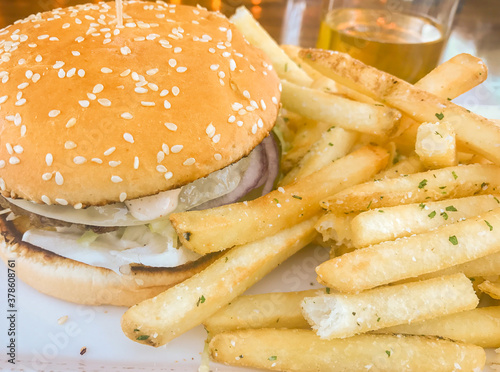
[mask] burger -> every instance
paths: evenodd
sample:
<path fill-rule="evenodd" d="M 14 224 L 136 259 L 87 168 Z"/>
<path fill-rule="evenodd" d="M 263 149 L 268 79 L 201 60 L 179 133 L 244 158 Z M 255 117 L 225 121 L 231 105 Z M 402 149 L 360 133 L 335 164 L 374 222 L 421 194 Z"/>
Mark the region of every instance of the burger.
<path fill-rule="evenodd" d="M 32 15 L 0 30 L 0 176 L 1 232 L 0 255 L 4 261 L 15 260 L 18 278 L 43 293 L 75 303 L 129 305 L 153 296 L 205 268 L 216 256 L 201 256 L 182 247 L 169 220 L 169 213 L 212 207 L 237 201 L 253 189 L 271 190 L 277 170 L 276 144 L 269 134 L 277 117 L 279 106 L 279 79 L 263 52 L 250 45 L 239 31 L 223 15 L 200 8 L 156 2 L 130 1 L 123 3 L 123 13 L 112 3 L 89 4 Z"/>

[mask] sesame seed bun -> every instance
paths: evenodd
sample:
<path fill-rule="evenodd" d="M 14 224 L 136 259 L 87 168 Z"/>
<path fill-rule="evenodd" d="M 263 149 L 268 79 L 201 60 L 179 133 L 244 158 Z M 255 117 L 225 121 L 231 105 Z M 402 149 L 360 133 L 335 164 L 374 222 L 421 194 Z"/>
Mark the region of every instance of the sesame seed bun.
<path fill-rule="evenodd" d="M 137 1 L 124 2 L 124 27 L 117 27 L 115 3 L 90 4 L 33 15 L 0 31 L 0 131 L 0 188 L 5 196 L 30 200 L 40 203 L 70 205 L 100 205 L 154 194 L 184 185 L 226 166 L 245 156 L 266 137 L 274 124 L 279 105 L 279 79 L 262 52 L 248 44 L 240 32 L 222 15 L 194 7 Z"/>
<path fill-rule="evenodd" d="M 220 255 L 210 255 L 204 256 L 198 260 L 181 266 L 170 268 L 153 268 L 142 266 L 132 267 L 130 274 L 120 275 L 108 269 L 87 265 L 58 255 L 22 241 L 23 223 L 22 219 L 17 219 L 13 222 L 7 222 L 4 217 L 0 215 L 0 229 L 2 233 L 0 240 L 0 257 L 6 264 L 9 259 L 16 259 L 16 275 L 25 283 L 43 293 L 66 301 L 89 305 L 104 305 L 131 306 L 146 299 L 151 298 L 202 270 L 215 260 Z"/>

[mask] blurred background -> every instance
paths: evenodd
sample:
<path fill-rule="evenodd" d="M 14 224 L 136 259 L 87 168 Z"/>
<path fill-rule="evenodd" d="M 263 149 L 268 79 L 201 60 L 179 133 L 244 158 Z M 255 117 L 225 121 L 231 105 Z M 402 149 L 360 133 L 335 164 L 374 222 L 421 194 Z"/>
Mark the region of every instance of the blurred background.
<path fill-rule="evenodd" d="M 459 53 L 466 52 L 482 58 L 489 68 L 489 77 L 487 82 L 470 94 L 460 97 L 458 103 L 472 106 L 476 104 L 491 105 L 500 105 L 500 0 L 461 0 L 458 9 L 453 25 L 449 41 L 442 56 L 442 60 L 446 60 Z M 170 3 L 194 5 L 198 4 L 213 10 L 218 10 L 227 15 L 233 14 L 236 8 L 242 5 L 246 6 L 257 20 L 262 24 L 275 40 L 281 43 L 299 45 L 307 47 L 315 46 L 318 34 L 322 10 L 322 0 L 171 0 Z M 90 1 L 80 0 L 0 0 L 0 27 L 4 27 L 18 19 L 23 18 L 33 13 L 45 11 L 55 8 L 70 6 Z"/>

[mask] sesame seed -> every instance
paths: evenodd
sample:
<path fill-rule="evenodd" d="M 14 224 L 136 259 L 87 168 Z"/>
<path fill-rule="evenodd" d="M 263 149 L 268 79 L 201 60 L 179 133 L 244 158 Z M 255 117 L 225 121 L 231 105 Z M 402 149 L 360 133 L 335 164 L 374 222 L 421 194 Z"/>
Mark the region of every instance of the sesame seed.
<path fill-rule="evenodd" d="M 104 87 L 102 84 L 96 84 L 94 87 L 92 92 L 95 94 L 101 93 L 103 91 Z"/>
<path fill-rule="evenodd" d="M 48 114 L 48 116 L 52 118 L 56 117 L 60 114 L 60 110 L 51 110 Z"/>
<path fill-rule="evenodd" d="M 124 133 L 123 137 L 125 140 L 126 141 L 130 143 L 134 143 L 134 141 L 133 136 L 129 133 Z"/>
<path fill-rule="evenodd" d="M 109 99 L 103 98 L 101 98 L 97 100 L 102 106 L 107 107 L 111 106 L 111 101 Z"/>
<path fill-rule="evenodd" d="M 210 67 L 210 68 L 212 71 L 216 71 L 219 67 L 219 65 L 217 64 L 212 64 Z"/>
<path fill-rule="evenodd" d="M 61 185 L 65 182 L 64 181 L 63 177 L 59 171 L 58 170 L 55 174 L 55 180 L 56 184 L 60 186 Z"/>
<path fill-rule="evenodd" d="M 154 75 L 159 71 L 158 68 L 153 68 L 155 69 L 151 69 L 147 71 L 146 70 L 146 74 L 150 76 Z"/>
<path fill-rule="evenodd" d="M 165 89 L 166 90 L 162 90 L 160 93 L 160 97 L 164 97 L 164 96 L 168 95 L 169 91 Z"/>
<path fill-rule="evenodd" d="M 134 169 L 138 169 L 139 165 L 139 158 L 136 156 L 135 155 L 134 162 Z"/>
<path fill-rule="evenodd" d="M 209 52 L 213 54 L 216 52 L 214 48 L 209 48 Z"/>
<path fill-rule="evenodd" d="M 91 93 L 87 93 L 87 97 L 91 100 L 95 100 L 97 97 L 95 94 Z"/>
<path fill-rule="evenodd" d="M 52 67 L 55 69 L 59 69 L 65 65 L 66 64 L 62 61 L 56 61 L 56 62 Z"/>
<path fill-rule="evenodd" d="M 165 153 L 163 151 L 159 151 L 157 154 L 157 162 L 160 163 L 164 160 L 165 156 Z"/>
<path fill-rule="evenodd" d="M 21 132 L 21 137 L 24 137 L 26 133 L 26 129 L 27 130 L 25 125 L 22 125 L 21 127 L 20 134 Z"/>
<path fill-rule="evenodd" d="M 168 100 L 164 100 L 164 105 L 165 109 L 170 109 L 171 107 L 171 105 L 169 101 Z"/>
<path fill-rule="evenodd" d="M 172 68 L 176 66 L 177 65 L 177 61 L 174 59 L 169 59 L 169 63 L 168 61 L 169 64 Z"/>
<path fill-rule="evenodd" d="M 136 87 L 134 90 L 136 93 L 143 94 L 148 92 L 148 89 L 141 87 Z"/>
<path fill-rule="evenodd" d="M 231 123 L 235 122 L 236 118 L 234 115 L 232 115 L 228 118 L 228 122 Z"/>
<path fill-rule="evenodd" d="M 231 56 L 231 53 L 227 52 L 223 52 L 222 55 L 223 57 L 227 57 L 226 58 Z"/>
<path fill-rule="evenodd" d="M 173 174 L 172 172 L 168 172 L 164 174 L 165 179 L 168 180 L 171 178 L 172 178 Z"/>
<path fill-rule="evenodd" d="M 51 179 L 52 177 L 52 173 L 46 172 L 48 173 L 44 173 L 42 176 L 42 179 L 45 181 L 47 181 Z"/>
<path fill-rule="evenodd" d="M 85 75 L 85 70 L 81 69 L 79 69 L 78 72 L 78 76 L 80 77 L 84 77 Z"/>
<path fill-rule="evenodd" d="M 42 56 L 41 55 L 37 55 L 35 59 L 35 61 L 39 63 L 40 62 L 42 61 Z"/>
<path fill-rule="evenodd" d="M 112 147 L 108 149 L 104 152 L 105 157 L 106 156 L 108 156 L 112 154 L 116 149 L 116 147 Z"/>
<path fill-rule="evenodd" d="M 246 90 L 243 91 L 243 96 L 248 99 L 250 99 L 250 93 Z"/>
<path fill-rule="evenodd" d="M 174 153 L 179 153 L 183 148 L 183 146 L 181 145 L 175 145 L 171 147 L 171 152 Z"/>
<path fill-rule="evenodd" d="M 176 124 L 168 122 L 166 123 L 165 124 L 165 125 L 167 128 L 168 129 L 175 132 L 177 129 L 178 128 Z"/>
<path fill-rule="evenodd" d="M 66 77 L 68 77 L 69 78 L 74 76 L 76 72 L 76 68 L 72 68 L 66 73 Z"/>
<path fill-rule="evenodd" d="M 252 128 L 251 132 L 252 130 L 252 134 L 255 134 L 257 131 L 257 124 L 253 124 Z"/>
<path fill-rule="evenodd" d="M 78 203 L 73 206 L 75 210 L 76 208 L 77 210 L 82 208 L 83 206 L 83 204 L 82 203 Z"/>
<path fill-rule="evenodd" d="M 273 103 L 277 105 L 278 103 L 277 98 L 273 96 L 271 100 L 272 100 Z"/>
<path fill-rule="evenodd" d="M 168 145 L 164 144 L 162 144 L 162 150 L 167 156 L 170 152 Z"/>
<path fill-rule="evenodd" d="M 182 48 L 180 47 L 175 47 L 174 49 L 174 53 L 178 53 L 182 52 Z"/>
<path fill-rule="evenodd" d="M 17 106 L 21 106 L 25 104 L 26 103 L 26 99 L 24 98 L 23 98 L 19 100 L 14 104 Z"/>
<path fill-rule="evenodd" d="M 1 97 L 0 98 L 0 104 L 2 104 L 6 102 L 8 98 L 8 96 L 6 95 Z"/>
<path fill-rule="evenodd" d="M 82 107 L 86 108 L 89 107 L 90 103 L 88 100 L 80 100 L 79 103 L 81 106 Z"/>
<path fill-rule="evenodd" d="M 74 143 L 76 142 L 70 141 L 66 141 L 64 145 L 65 149 L 73 149 L 77 147 L 78 146 Z"/>
<path fill-rule="evenodd" d="M 220 140 L 221 134 L 219 134 L 215 135 L 212 139 L 212 140 L 214 143 L 218 143 Z"/>
<path fill-rule="evenodd" d="M 70 118 L 66 124 L 66 128 L 69 128 L 75 125 L 76 123 L 76 118 L 71 118 L 71 120 Z"/>
<path fill-rule="evenodd" d="M 11 158 L 10 156 L 9 163 L 13 165 L 17 164 L 21 163 L 20 162 L 19 158 L 18 158 L 14 156 L 12 156 Z"/>
<path fill-rule="evenodd" d="M 230 59 L 230 69 L 231 71 L 235 71 L 236 67 L 236 63 L 235 63 L 234 59 Z"/>
<path fill-rule="evenodd" d="M 28 85 L 29 87 L 29 83 L 25 82 L 20 84 L 19 84 L 17 88 L 19 89 L 23 89 L 27 87 Z"/>
<path fill-rule="evenodd" d="M 13 148 L 14 152 L 18 154 L 24 153 L 23 152 L 24 150 L 22 146 L 20 145 L 15 145 Z"/>
<path fill-rule="evenodd" d="M 265 111 L 267 107 L 263 99 L 262 98 L 260 102 L 261 104 L 262 110 L 263 110 Z"/>
<path fill-rule="evenodd" d="M 22 98 L 23 92 L 18 92 L 16 96 L 16 99 L 19 100 Z"/>
<path fill-rule="evenodd" d="M 80 36 L 76 38 L 75 41 L 79 43 L 83 42 L 85 39 L 84 37 Z"/>
<path fill-rule="evenodd" d="M 109 74 L 107 73 L 111 73 L 114 71 L 111 69 L 106 67 L 102 67 L 104 68 L 101 68 L 101 72 L 104 73 Z"/>
<path fill-rule="evenodd" d="M 56 198 L 55 200 L 58 204 L 63 205 L 68 205 L 68 202 L 64 199 L 60 198 Z"/>
<path fill-rule="evenodd" d="M 80 52 L 76 51 L 72 51 L 72 55 L 75 56 L 80 56 Z"/>
<path fill-rule="evenodd" d="M 114 175 L 111 177 L 111 181 L 114 183 L 119 183 L 123 181 L 123 179 L 121 177 Z"/>
<path fill-rule="evenodd" d="M 256 101 L 252 100 L 250 102 L 251 106 L 255 108 L 256 109 L 260 108 L 259 107 Z M 248 108 L 247 109 L 248 111 Z"/>
<path fill-rule="evenodd" d="M 193 158 L 190 158 L 186 159 L 183 163 L 183 165 L 190 166 L 188 165 L 193 165 L 195 163 L 195 159 Z"/>
<path fill-rule="evenodd" d="M 13 148 L 11 144 L 10 143 L 6 143 L 6 148 L 8 153 L 11 155 L 13 154 Z"/>
<path fill-rule="evenodd" d="M 243 105 L 240 103 L 236 102 L 232 104 L 232 109 L 235 111 L 237 111 L 241 109 L 242 107 L 243 109 Z"/>
<path fill-rule="evenodd" d="M 187 69 L 186 67 L 178 67 L 176 70 L 177 72 L 182 73 L 188 70 Z"/>
<path fill-rule="evenodd" d="M 3 160 L 0 160 L 0 168 L 4 168 L 6 164 L 7 163 Z"/>
<path fill-rule="evenodd" d="M 215 161 L 216 160 L 221 160 L 222 158 L 221 154 L 218 153 L 214 154 Z"/>
<path fill-rule="evenodd" d="M 121 163 L 121 161 L 110 161 L 108 164 L 112 167 L 116 167 L 120 165 Z"/>
<path fill-rule="evenodd" d="M 180 92 L 180 91 L 179 87 L 175 86 L 173 87 L 172 88 L 172 92 L 174 96 L 178 96 Z"/>
<path fill-rule="evenodd" d="M 165 166 L 161 165 L 157 165 L 156 170 L 161 173 L 165 173 L 167 172 L 167 168 Z"/>
<path fill-rule="evenodd" d="M 127 46 L 123 46 L 125 47 L 121 47 L 120 50 L 122 54 L 126 56 L 126 55 L 131 54 L 131 51 L 129 47 Z"/>
<path fill-rule="evenodd" d="M 78 165 L 81 164 L 85 163 L 87 161 L 85 157 L 81 156 L 76 156 L 75 158 L 74 156 L 73 162 Z"/>
<path fill-rule="evenodd" d="M 45 195 L 43 195 L 42 194 L 41 199 L 45 204 L 50 205 L 51 205 L 51 203 L 50 198 Z"/>
<path fill-rule="evenodd" d="M 158 86 L 156 84 L 152 83 L 149 83 L 147 84 L 150 89 L 156 92 L 157 91 L 159 90 Z"/>
<path fill-rule="evenodd" d="M 125 77 L 129 75 L 131 71 L 132 70 L 128 69 L 124 71 L 120 74 L 121 77 Z"/>
<path fill-rule="evenodd" d="M 155 103 L 154 102 L 146 101 L 141 101 L 141 105 L 146 107 L 150 107 L 155 106 Z"/>
<path fill-rule="evenodd" d="M 51 153 L 47 153 L 45 159 L 47 166 L 51 166 L 53 162 L 53 157 Z"/>
<path fill-rule="evenodd" d="M 133 118 L 133 115 L 131 113 L 127 112 L 124 113 L 123 112 L 120 116 L 124 119 L 128 119 L 129 120 Z"/>
<path fill-rule="evenodd" d="M 125 192 L 121 192 L 119 198 L 120 202 L 124 202 L 127 198 L 127 194 Z"/>
<path fill-rule="evenodd" d="M 211 122 L 207 127 L 206 129 L 206 133 L 210 139 L 211 138 L 215 135 L 216 128 L 215 130 L 215 128 Z"/>
<path fill-rule="evenodd" d="M 97 163 L 97 164 L 101 164 L 104 162 L 99 158 L 92 158 L 91 161 Z"/>

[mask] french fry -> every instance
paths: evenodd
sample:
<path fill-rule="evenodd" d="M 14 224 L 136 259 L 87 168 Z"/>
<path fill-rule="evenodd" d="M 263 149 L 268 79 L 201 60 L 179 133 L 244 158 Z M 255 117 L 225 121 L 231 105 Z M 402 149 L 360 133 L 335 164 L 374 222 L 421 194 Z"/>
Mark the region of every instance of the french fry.
<path fill-rule="evenodd" d="M 485 213 L 500 206 L 498 199 L 491 195 L 481 195 L 456 199 L 448 199 L 443 201 L 415 204 L 410 204 L 381 209 L 374 209 L 359 214 L 352 219 L 350 226 L 353 247 L 360 248 L 379 243 L 429 231 L 445 224 L 449 224 Z"/>
<path fill-rule="evenodd" d="M 483 283 L 479 284 L 478 289 L 487 294 L 491 297 L 495 299 L 500 300 L 500 282 L 492 282 L 486 279 Z"/>
<path fill-rule="evenodd" d="M 493 306 L 489 307 L 484 307 L 449 315 L 410 324 L 399 325 L 378 330 L 376 333 L 425 335 L 443 337 L 472 344 L 486 348 L 496 348 L 500 347 L 500 306 Z"/>
<path fill-rule="evenodd" d="M 352 215 L 338 215 L 334 213 L 327 213 L 320 218 L 315 227 L 317 231 L 321 234 L 325 242 L 330 240 L 334 241 L 336 245 L 345 245 L 347 248 L 352 247 L 352 232 L 351 225 L 352 219 L 356 216 Z"/>
<path fill-rule="evenodd" d="M 338 82 L 402 111 L 407 115 L 420 122 L 431 122 L 436 119 L 448 121 L 453 127 L 459 141 L 476 153 L 482 155 L 496 164 L 500 164 L 500 153 L 498 149 L 500 142 L 500 128 L 492 121 L 473 113 L 451 102 L 444 98 L 440 98 L 391 75 L 364 64 L 346 54 L 319 50 L 307 49 L 301 51 L 299 55 L 308 63 L 326 76 Z"/>
<path fill-rule="evenodd" d="M 445 98 L 449 100 L 453 99 L 468 91 L 483 82 L 487 77 L 487 71 L 486 67 L 479 58 L 464 53 L 455 56 L 441 64 L 434 69 L 414 85 L 417 87 L 441 98 Z M 420 123 L 406 116 L 401 120 L 400 131 L 408 128 L 409 134 L 405 133 L 406 139 L 413 149 L 414 146 L 416 131 Z"/>
<path fill-rule="evenodd" d="M 204 325 L 211 335 L 223 332 L 241 329 L 280 328 L 301 328 L 310 329 L 309 325 L 302 315 L 300 304 L 305 297 L 319 295 L 325 292 L 324 288 L 306 291 L 281 293 L 280 292 L 241 296 L 232 301 L 228 306 L 223 308 L 204 321 Z"/>
<path fill-rule="evenodd" d="M 289 226 L 293 225 L 318 214 L 322 210 L 318 202 L 327 196 L 355 184 L 365 181 L 385 167 L 388 156 L 387 151 L 379 147 L 367 146 L 336 161 L 316 172 L 290 185 L 280 188 L 252 201 L 233 204 L 202 211 L 194 211 L 172 214 L 170 218 L 183 245 L 187 248 L 202 254 L 221 250 L 260 239 L 274 234 Z"/>
<path fill-rule="evenodd" d="M 429 169 L 434 169 L 458 165 L 455 135 L 453 127 L 445 121 L 440 122 L 432 123 L 424 123 L 420 125 L 417 131 L 417 136 L 415 146 L 415 150 L 426 168 Z"/>
<path fill-rule="evenodd" d="M 470 196 L 478 194 L 494 193 L 500 185 L 500 168 L 494 165 L 471 164 L 470 165 L 451 167 L 419 173 L 411 174 L 405 177 L 369 182 L 346 189 L 327 199 L 321 203 L 324 208 L 339 214 L 363 211 L 370 209 L 390 207 L 403 204 L 420 203 Z"/>
<path fill-rule="evenodd" d="M 364 290 L 429 273 L 474 260 L 492 254 L 500 252 L 500 210 L 498 208 L 479 217 L 469 219 L 454 224 L 443 226 L 433 231 L 396 240 L 382 243 L 354 251 L 337 258 L 326 261 L 317 267 L 318 281 L 341 292 L 355 292 Z"/>
<path fill-rule="evenodd" d="M 130 308 L 122 317 L 122 331 L 133 341 L 157 347 L 163 345 L 192 328 L 200 324 L 217 311 L 226 305 L 272 270 L 286 259 L 311 242 L 315 235 L 313 227 L 317 218 L 312 218 L 272 236 L 256 242 L 237 247 L 229 251 L 203 271 L 153 298 L 144 301 Z"/>
<path fill-rule="evenodd" d="M 311 77 L 286 55 L 276 42 L 259 23 L 255 20 L 250 12 L 243 6 L 237 8 L 235 13 L 230 19 L 232 23 L 236 26 L 250 43 L 264 51 L 271 60 L 274 67 L 279 77 L 303 86 L 310 86 L 313 81 Z"/>
<path fill-rule="evenodd" d="M 382 287 L 356 294 L 347 295 L 343 294 L 324 294 L 314 297 L 306 297 L 302 302 L 303 315 L 321 339 L 346 338 L 359 334 L 391 326 L 410 323 L 473 309 L 478 305 L 479 301 L 468 278 L 462 274 L 455 275 L 431 279 L 424 281 Z"/>
<path fill-rule="evenodd" d="M 398 111 L 381 105 L 373 105 L 354 101 L 332 94 L 294 84 L 283 79 L 281 100 L 285 108 L 289 109 L 301 115 L 317 121 L 328 123 L 332 126 L 337 126 L 347 129 L 371 134 L 387 136 L 392 132 L 400 119 L 401 115 Z"/>
<path fill-rule="evenodd" d="M 304 118 L 300 127 L 298 128 L 289 150 L 283 155 L 281 162 L 281 168 L 284 173 L 289 172 L 307 153 L 312 145 L 316 142 L 321 139 L 322 135 L 332 126 L 329 123 L 317 122 L 313 120 Z"/>
<path fill-rule="evenodd" d="M 404 176 L 415 173 L 424 171 L 425 169 L 423 165 L 418 156 L 413 155 L 408 157 L 397 162 L 397 163 L 385 170 L 384 170 L 375 176 L 375 179 L 389 179 Z"/>
<path fill-rule="evenodd" d="M 301 49 L 300 47 L 293 45 L 281 45 L 280 47 L 293 62 L 300 68 L 314 81 L 319 78 L 324 76 L 310 66 L 304 63 L 299 56 L 299 53 Z M 336 83 L 332 81 L 332 85 Z"/>
<path fill-rule="evenodd" d="M 310 330 L 261 329 L 259 330 L 243 330 L 218 334 L 210 342 L 211 357 L 214 361 L 230 365 L 251 367 L 282 371 L 312 372 L 323 371 L 343 371 L 358 372 L 375 371 L 394 372 L 398 371 L 429 372 L 476 371 L 481 371 L 485 363 L 485 351 L 478 346 L 452 342 L 448 340 L 421 336 L 381 335 L 367 334 L 346 339 L 322 340 Z"/>
<path fill-rule="evenodd" d="M 326 131 L 318 141 L 313 144 L 305 156 L 299 162 L 297 166 L 290 170 L 284 178 L 279 182 L 280 186 L 287 185 L 328 165 L 332 162 L 348 154 L 358 137 L 357 133 L 351 131 L 347 131 L 341 128 L 331 128 Z"/>

